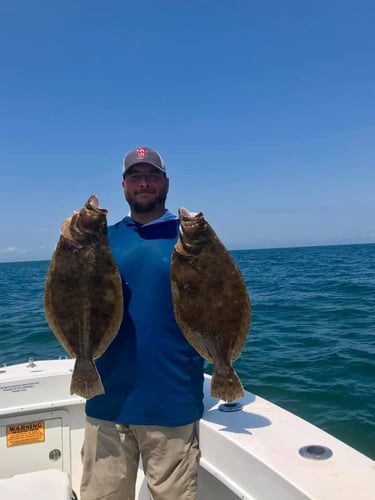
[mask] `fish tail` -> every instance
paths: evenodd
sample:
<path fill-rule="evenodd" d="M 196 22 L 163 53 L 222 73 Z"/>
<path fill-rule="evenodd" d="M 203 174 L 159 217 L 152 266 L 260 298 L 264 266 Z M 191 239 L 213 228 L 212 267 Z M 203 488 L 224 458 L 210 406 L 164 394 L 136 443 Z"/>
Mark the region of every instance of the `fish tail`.
<path fill-rule="evenodd" d="M 88 399 L 100 394 L 104 394 L 104 388 L 98 372 L 95 365 L 92 360 L 78 359 L 76 361 L 73 372 L 70 389 L 70 393 L 78 395 Z"/>
<path fill-rule="evenodd" d="M 216 397 L 226 402 L 230 403 L 236 399 L 244 396 L 244 390 L 241 382 L 238 376 L 232 367 L 227 371 L 223 372 L 214 368 L 211 381 L 211 396 Z"/>

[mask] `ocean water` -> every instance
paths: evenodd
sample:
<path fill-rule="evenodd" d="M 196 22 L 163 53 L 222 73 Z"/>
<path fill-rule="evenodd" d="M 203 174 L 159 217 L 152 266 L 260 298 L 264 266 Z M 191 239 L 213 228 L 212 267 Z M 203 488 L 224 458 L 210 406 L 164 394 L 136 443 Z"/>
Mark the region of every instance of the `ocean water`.
<path fill-rule="evenodd" d="M 252 322 L 247 342 L 240 357 L 234 364 L 245 388 L 289 410 L 332 434 L 375 460 L 375 244 L 237 251 L 231 252 L 239 266 L 249 290 L 253 309 Z M 53 359 L 66 354 L 48 327 L 43 313 L 43 291 L 49 261 L 0 263 L 0 365 L 25 362 L 31 357 L 35 359 Z"/>

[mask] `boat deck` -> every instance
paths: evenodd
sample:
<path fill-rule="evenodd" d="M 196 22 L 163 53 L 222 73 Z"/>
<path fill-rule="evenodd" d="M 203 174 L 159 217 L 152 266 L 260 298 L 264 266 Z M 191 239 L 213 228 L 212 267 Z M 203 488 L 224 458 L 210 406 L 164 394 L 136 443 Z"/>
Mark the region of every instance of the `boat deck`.
<path fill-rule="evenodd" d="M 210 397 L 210 376 L 205 376 L 205 411 L 199 427 L 201 454 L 199 473 L 199 499 L 204 500 L 234 500 L 238 498 L 249 500 L 275 499 L 282 500 L 307 499 L 326 500 L 374 500 L 375 462 L 369 458 L 315 426 L 262 398 L 248 392 L 239 402 L 243 408 L 237 411 L 223 411 L 223 402 Z M 84 398 L 69 395 L 70 381 L 74 360 L 56 360 L 22 364 L 0 368 L 0 452 L 1 464 L 0 477 L 9 478 L 16 474 L 52 469 L 56 469 L 68 473 L 71 478 L 74 490 L 78 493 L 81 471 L 80 453 L 83 437 L 84 413 Z M 138 500 L 149 498 L 142 471 L 140 471 L 137 490 Z M 226 405 L 224 409 L 235 410 L 234 405 Z"/>

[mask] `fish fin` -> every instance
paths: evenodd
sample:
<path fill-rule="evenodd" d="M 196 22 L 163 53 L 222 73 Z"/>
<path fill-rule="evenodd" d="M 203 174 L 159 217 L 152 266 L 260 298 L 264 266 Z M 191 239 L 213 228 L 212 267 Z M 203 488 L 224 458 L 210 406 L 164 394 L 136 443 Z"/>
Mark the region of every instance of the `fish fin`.
<path fill-rule="evenodd" d="M 78 395 L 83 397 L 89 399 L 97 395 L 104 394 L 105 392 L 98 372 L 92 360 L 87 360 L 77 359 L 73 371 L 70 389 L 70 393 Z"/>
<path fill-rule="evenodd" d="M 238 376 L 232 367 L 230 367 L 229 371 L 224 372 L 220 372 L 214 368 L 211 381 L 211 396 L 216 397 L 224 401 L 229 403 L 233 401 L 238 398 L 244 397 L 244 390 L 241 382 Z"/>

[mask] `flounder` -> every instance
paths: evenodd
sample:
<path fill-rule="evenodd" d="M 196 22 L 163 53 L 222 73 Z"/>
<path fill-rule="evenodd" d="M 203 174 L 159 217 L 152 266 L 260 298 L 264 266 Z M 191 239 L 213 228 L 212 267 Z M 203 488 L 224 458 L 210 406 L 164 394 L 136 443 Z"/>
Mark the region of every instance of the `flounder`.
<path fill-rule="evenodd" d="M 107 210 L 99 208 L 98 198 L 92 195 L 80 211 L 74 214 L 63 222 L 60 237 L 50 263 L 45 284 L 44 303 L 46 319 L 58 340 L 71 356 L 76 359 L 71 381 L 70 392 L 88 399 L 96 395 L 104 393 L 104 389 L 93 360 L 102 355 L 118 332 L 123 316 L 123 304 L 121 279 L 109 247 L 107 232 Z"/>
<path fill-rule="evenodd" d="M 235 262 L 201 212 L 195 215 L 183 208 L 179 208 L 180 233 L 172 255 L 171 264 L 171 282 L 173 306 L 176 320 L 185 337 L 198 353 L 208 361 L 214 364 L 211 385 L 211 395 L 230 403 L 237 398 L 244 396 L 242 384 L 231 363 L 240 355 L 247 337 L 251 320 L 251 304 L 246 285 Z"/>

